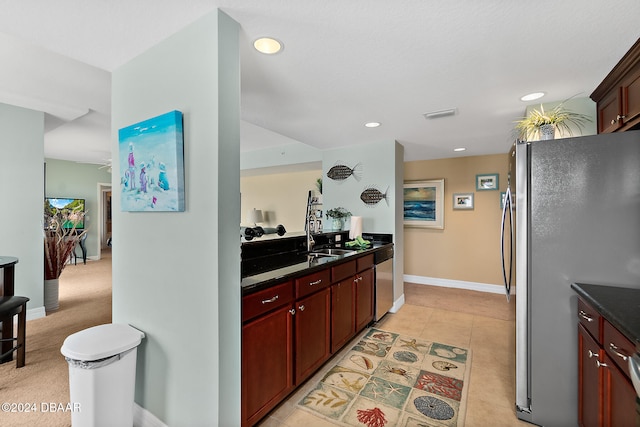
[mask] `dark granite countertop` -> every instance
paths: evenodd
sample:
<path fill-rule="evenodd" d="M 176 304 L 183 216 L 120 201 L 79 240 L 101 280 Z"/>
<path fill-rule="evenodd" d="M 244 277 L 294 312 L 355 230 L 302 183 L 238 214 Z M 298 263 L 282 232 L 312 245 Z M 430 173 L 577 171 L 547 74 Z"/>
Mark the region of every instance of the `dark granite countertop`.
<path fill-rule="evenodd" d="M 328 266 L 335 265 L 381 250 L 393 246 L 392 242 L 387 244 L 374 244 L 371 248 L 359 250 L 355 250 L 353 254 L 341 255 L 333 257 L 320 257 L 316 258 L 307 255 L 291 254 L 291 258 L 292 264 L 285 267 L 278 268 L 258 274 L 242 278 L 241 282 L 242 294 L 244 296 L 269 287 L 282 282 L 282 281 L 299 277 L 327 268 Z"/>
<path fill-rule="evenodd" d="M 590 284 L 575 283 L 571 285 L 578 294 L 630 340 L 635 343 L 636 347 L 640 349 L 640 288 L 628 288 Z"/>

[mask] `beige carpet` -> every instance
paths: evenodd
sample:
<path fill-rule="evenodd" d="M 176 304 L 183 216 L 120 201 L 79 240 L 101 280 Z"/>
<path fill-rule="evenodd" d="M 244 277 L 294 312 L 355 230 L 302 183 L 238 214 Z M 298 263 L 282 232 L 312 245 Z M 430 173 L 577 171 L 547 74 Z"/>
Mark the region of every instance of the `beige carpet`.
<path fill-rule="evenodd" d="M 26 335 L 26 366 L 16 370 L 15 361 L 0 365 L 0 404 L 4 404 L 0 413 L 0 426 L 71 426 L 71 412 L 61 410 L 66 408 L 69 403 L 68 365 L 60 351 L 64 339 L 75 332 L 97 325 L 111 322 L 111 252 L 103 253 L 101 261 L 87 261 L 87 264 L 69 265 L 64 269 L 60 278 L 60 308 L 43 318 L 28 321 Z"/>
<path fill-rule="evenodd" d="M 405 301 L 409 304 L 460 312 L 503 320 L 515 320 L 515 296 L 512 295 L 510 302 L 507 302 L 505 295 L 459 289 L 408 283 L 405 282 L 404 286 L 405 294 Z M 461 304 L 461 301 L 470 302 L 466 304 Z"/>

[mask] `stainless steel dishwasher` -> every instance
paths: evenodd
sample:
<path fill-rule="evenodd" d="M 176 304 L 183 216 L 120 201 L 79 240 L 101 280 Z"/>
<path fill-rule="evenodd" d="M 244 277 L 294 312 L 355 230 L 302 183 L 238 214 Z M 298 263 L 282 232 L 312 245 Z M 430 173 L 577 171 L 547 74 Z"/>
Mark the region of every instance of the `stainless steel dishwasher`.
<path fill-rule="evenodd" d="M 374 321 L 378 321 L 390 310 L 393 305 L 394 300 L 393 291 L 393 260 L 394 250 L 392 245 L 374 253 L 375 273 L 375 314 Z"/>

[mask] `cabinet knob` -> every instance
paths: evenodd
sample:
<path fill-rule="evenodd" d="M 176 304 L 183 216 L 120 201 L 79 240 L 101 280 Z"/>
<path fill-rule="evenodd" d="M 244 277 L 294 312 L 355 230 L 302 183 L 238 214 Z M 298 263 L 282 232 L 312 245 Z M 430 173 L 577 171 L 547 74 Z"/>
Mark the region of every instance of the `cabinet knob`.
<path fill-rule="evenodd" d="M 295 315 L 296 310 L 293 308 L 289 310 L 289 312 L 291 315 Z"/>
<path fill-rule="evenodd" d="M 304 305 L 301 305 L 297 308 L 301 311 L 304 311 L 305 310 L 305 306 Z"/>
<path fill-rule="evenodd" d="M 592 357 L 598 358 L 598 353 L 595 353 L 590 350 L 588 350 L 588 357 L 590 358 L 594 358 Z"/>
<path fill-rule="evenodd" d="M 598 360 L 596 360 L 596 364 L 598 368 L 603 367 L 607 367 L 609 366 L 605 363 L 603 363 Z"/>
<path fill-rule="evenodd" d="M 626 116 L 624 115 L 617 115 L 616 119 L 612 119 L 611 121 L 611 125 L 613 125 L 617 122 L 626 118 Z"/>
<path fill-rule="evenodd" d="M 322 279 L 319 279 L 319 280 L 312 282 L 309 283 L 309 286 L 313 286 L 321 283 L 322 281 Z"/>
<path fill-rule="evenodd" d="M 626 355 L 620 352 L 619 350 L 620 350 L 614 343 L 610 343 L 609 345 L 612 352 L 619 357 L 624 361 L 627 361 L 628 359 L 628 355 Z"/>

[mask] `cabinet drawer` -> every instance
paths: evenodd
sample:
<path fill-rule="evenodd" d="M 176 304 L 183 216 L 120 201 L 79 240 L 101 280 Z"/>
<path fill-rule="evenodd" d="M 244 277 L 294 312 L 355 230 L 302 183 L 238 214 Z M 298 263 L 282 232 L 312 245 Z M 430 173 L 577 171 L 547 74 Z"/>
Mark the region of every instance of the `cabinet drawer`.
<path fill-rule="evenodd" d="M 374 256 L 375 255 L 371 254 L 359 258 L 356 260 L 357 266 L 357 272 L 360 272 L 370 268 L 373 267 L 374 263 Z"/>
<path fill-rule="evenodd" d="M 293 301 L 293 283 L 289 281 L 287 282 L 273 286 L 269 288 L 246 296 L 242 298 L 242 320 L 244 322 L 271 310 L 282 306 Z"/>
<path fill-rule="evenodd" d="M 629 339 L 628 339 L 605 319 L 603 323 L 603 346 L 607 354 L 626 375 L 628 379 L 630 376 L 628 365 L 628 357 L 635 353 L 635 347 Z"/>
<path fill-rule="evenodd" d="M 295 280 L 296 298 L 299 298 L 311 294 L 330 285 L 330 273 L 329 268 L 300 278 Z"/>
<path fill-rule="evenodd" d="M 354 276 L 356 272 L 356 260 L 351 261 L 331 267 L 331 279 L 332 283 L 334 283 L 345 279 Z"/>
<path fill-rule="evenodd" d="M 587 330 L 598 342 L 602 342 L 601 331 L 600 332 L 601 317 L 597 311 L 584 301 L 579 298 L 578 301 L 578 318 L 580 322 Z"/>

